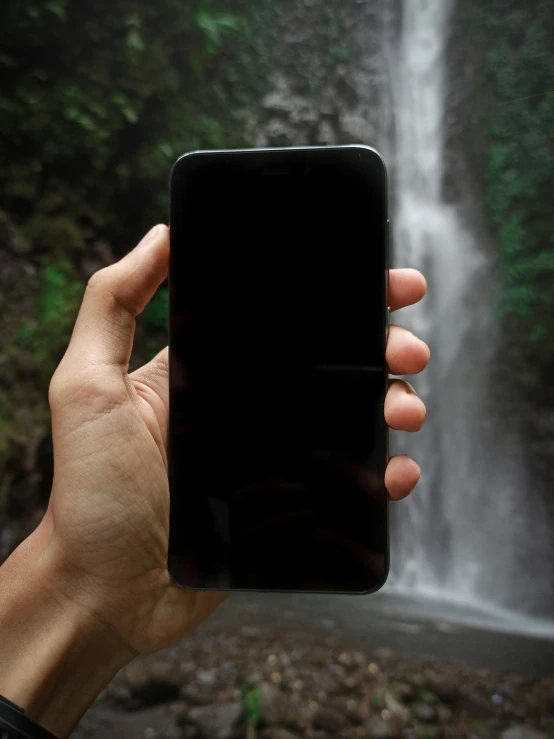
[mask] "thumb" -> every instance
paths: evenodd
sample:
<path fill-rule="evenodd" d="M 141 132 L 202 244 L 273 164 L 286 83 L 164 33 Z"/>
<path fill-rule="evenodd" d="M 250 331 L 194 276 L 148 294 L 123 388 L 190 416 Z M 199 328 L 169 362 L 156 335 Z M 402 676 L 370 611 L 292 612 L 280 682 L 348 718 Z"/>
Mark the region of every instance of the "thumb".
<path fill-rule="evenodd" d="M 169 262 L 169 229 L 163 225 L 156 225 L 143 239 L 136 248 L 118 262 L 95 273 L 89 281 L 66 355 L 73 368 L 102 365 L 119 366 L 126 373 L 130 357 L 135 327 L 135 317 L 142 311 L 166 276 Z"/>

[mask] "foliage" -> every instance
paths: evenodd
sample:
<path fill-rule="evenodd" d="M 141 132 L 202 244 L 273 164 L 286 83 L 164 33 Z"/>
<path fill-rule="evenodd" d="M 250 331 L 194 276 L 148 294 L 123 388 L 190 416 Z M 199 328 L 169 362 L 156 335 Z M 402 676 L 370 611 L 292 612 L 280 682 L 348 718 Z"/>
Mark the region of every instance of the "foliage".
<path fill-rule="evenodd" d="M 211 0 L 183 3 L 177 0 L 138 4 L 125 0 L 95 0 L 85 4 L 74 0 L 14 0 L 5 9 L 0 34 L 0 121 L 3 135 L 0 147 L 0 206 L 27 222 L 43 210 L 71 215 L 74 219 L 84 221 L 127 246 L 150 222 L 165 216 L 167 175 L 173 159 L 183 151 L 204 146 L 245 144 L 235 114 L 238 99 L 244 100 L 244 91 L 226 83 L 230 74 L 244 77 L 243 88 L 248 88 L 248 20 L 245 14 L 247 2 L 220 0 L 217 9 Z"/>
<path fill-rule="evenodd" d="M 0 273 L 0 309 L 2 313 L 3 372 L 0 381 L 0 468 L 14 490 L 34 490 L 25 461 L 37 456 L 37 438 L 47 438 L 48 428 L 47 390 L 49 379 L 67 344 L 84 287 L 89 272 L 126 252 L 153 223 L 165 220 L 167 209 L 167 181 L 172 161 L 185 150 L 249 145 L 239 112 L 266 89 L 269 56 L 266 32 L 274 3 L 264 0 L 253 4 L 246 0 L 159 0 L 155 3 L 136 3 L 131 0 L 12 0 L 4 4 L 0 31 L 0 258 L 6 278 Z M 167 342 L 167 289 L 163 286 L 138 321 L 137 359 L 144 361 Z M 17 238 L 10 233 L 15 220 Z"/>
<path fill-rule="evenodd" d="M 161 287 L 148 304 L 139 320 L 139 324 L 141 324 L 142 332 L 138 335 L 142 337 L 147 355 L 154 356 L 167 341 L 169 308 L 169 300 L 168 289 L 165 287 Z"/>
<path fill-rule="evenodd" d="M 242 689 L 242 700 L 247 721 L 252 724 L 257 724 L 260 718 L 261 702 L 261 693 L 259 687 L 255 685 L 245 685 Z"/>
<path fill-rule="evenodd" d="M 42 282 L 37 303 L 36 318 L 23 325 L 19 335 L 20 342 L 31 347 L 41 371 L 48 378 L 53 370 L 52 362 L 63 350 L 67 344 L 81 298 L 83 290 L 79 281 L 75 280 L 74 270 L 70 262 L 63 257 L 55 261 L 47 263 L 41 274 Z"/>
<path fill-rule="evenodd" d="M 152 327 L 167 330 L 168 324 L 168 292 L 167 288 L 160 288 L 145 309 L 143 316 Z"/>
<path fill-rule="evenodd" d="M 488 148 L 485 165 L 486 207 L 490 222 L 499 238 L 502 285 L 500 311 L 505 323 L 509 346 L 515 360 L 525 352 L 525 362 L 535 364 L 539 374 L 528 378 L 528 382 L 536 382 L 541 372 L 548 375 L 554 368 L 554 233 L 552 229 L 552 194 L 554 190 L 554 40 L 554 6 L 550 0 L 509 0 L 492 0 L 475 13 L 473 21 L 479 43 L 487 50 L 485 68 L 488 101 L 483 118 L 488 124 Z"/>

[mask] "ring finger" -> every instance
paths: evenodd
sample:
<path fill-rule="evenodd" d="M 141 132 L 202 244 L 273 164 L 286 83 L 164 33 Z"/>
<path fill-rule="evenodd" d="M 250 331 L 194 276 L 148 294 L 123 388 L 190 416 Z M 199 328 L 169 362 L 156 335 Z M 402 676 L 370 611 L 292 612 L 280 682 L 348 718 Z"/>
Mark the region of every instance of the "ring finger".
<path fill-rule="evenodd" d="M 390 381 L 385 400 L 385 418 L 389 427 L 396 430 L 415 432 L 420 430 L 424 424 L 426 413 L 426 408 L 424 403 L 418 396 L 415 390 L 408 382 L 398 379 L 394 379 Z"/>

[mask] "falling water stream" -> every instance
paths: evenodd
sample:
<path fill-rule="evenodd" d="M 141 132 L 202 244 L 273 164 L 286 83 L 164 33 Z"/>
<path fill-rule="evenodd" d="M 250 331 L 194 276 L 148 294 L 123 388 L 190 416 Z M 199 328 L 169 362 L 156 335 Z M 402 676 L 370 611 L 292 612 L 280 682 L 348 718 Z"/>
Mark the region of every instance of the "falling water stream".
<path fill-rule="evenodd" d="M 431 344 L 432 360 L 428 372 L 413 381 L 428 407 L 428 422 L 423 433 L 415 438 L 400 433 L 393 443 L 397 450 L 410 452 L 423 468 L 421 483 L 411 499 L 394 510 L 391 589 L 464 603 L 494 604 L 527 613 L 543 606 L 551 586 L 545 556 L 549 541 L 548 528 L 539 503 L 530 493 L 534 486 L 516 435 L 496 421 L 489 399 L 490 368 L 495 349 L 488 288 L 490 268 L 466 207 L 445 202 L 443 191 L 446 141 L 445 110 L 448 81 L 446 59 L 453 0 L 403 0 L 400 36 L 388 51 L 392 96 L 393 140 L 386 145 L 392 155 L 392 225 L 395 263 L 417 267 L 426 273 L 430 292 L 422 305 L 402 311 L 400 321 Z"/>
<path fill-rule="evenodd" d="M 514 668 L 517 654 L 522 670 L 542 662 L 548 671 L 552 663 L 553 621 L 549 519 L 544 509 L 531 466 L 510 417 L 510 397 L 503 403 L 491 402 L 492 366 L 498 354 L 494 313 L 494 269 L 475 210 L 476 195 L 459 175 L 463 170 L 451 149 L 446 109 L 448 93 L 454 83 L 447 59 L 456 0 L 366 0 L 373 24 L 366 68 L 371 69 L 378 56 L 378 89 L 367 83 L 367 98 L 360 101 L 370 116 L 378 99 L 380 121 L 375 143 L 385 156 L 390 177 L 390 213 L 393 241 L 393 265 L 421 268 L 428 281 L 428 295 L 420 305 L 402 310 L 394 318 L 430 343 L 433 358 L 425 374 L 410 379 L 426 402 L 428 413 L 424 430 L 416 435 L 394 433 L 391 452 L 411 454 L 422 466 L 422 479 L 410 499 L 392 507 L 391 575 L 383 591 L 367 598 L 292 595 L 234 598 L 235 614 L 242 606 L 250 619 L 257 613 L 282 620 L 286 602 L 285 618 L 302 618 L 379 643 L 392 643 L 419 652 L 467 659 L 471 650 L 476 663 Z M 457 181 L 458 200 L 445 198 L 445 179 Z M 526 635 L 516 644 L 513 634 Z M 528 636 L 544 640 L 532 644 Z"/>

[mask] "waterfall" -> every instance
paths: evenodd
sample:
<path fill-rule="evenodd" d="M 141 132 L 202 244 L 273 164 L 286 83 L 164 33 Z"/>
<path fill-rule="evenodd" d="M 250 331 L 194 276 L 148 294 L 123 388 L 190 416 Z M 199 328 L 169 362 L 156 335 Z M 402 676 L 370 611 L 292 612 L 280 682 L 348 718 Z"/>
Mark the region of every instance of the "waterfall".
<path fill-rule="evenodd" d="M 550 588 L 546 555 L 549 540 L 548 523 L 532 495 L 533 483 L 516 435 L 496 419 L 489 399 L 491 365 L 495 349 L 490 290 L 487 295 L 491 267 L 463 205 L 445 202 L 443 191 L 445 160 L 445 104 L 448 81 L 446 55 L 453 0 L 403 0 L 401 29 L 387 53 L 391 95 L 393 130 L 383 148 L 391 160 L 392 203 L 391 212 L 395 264 L 417 267 L 427 275 L 430 294 L 421 305 L 402 311 L 397 320 L 429 342 L 433 354 L 428 372 L 412 381 L 428 406 L 427 428 L 415 437 L 400 433 L 393 438 L 393 451 L 410 453 L 423 468 L 422 480 L 410 500 L 394 507 L 390 587 L 457 601 L 496 604 L 527 612 L 543 603 Z"/>

